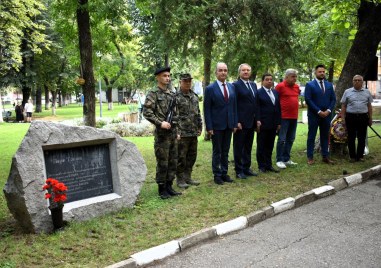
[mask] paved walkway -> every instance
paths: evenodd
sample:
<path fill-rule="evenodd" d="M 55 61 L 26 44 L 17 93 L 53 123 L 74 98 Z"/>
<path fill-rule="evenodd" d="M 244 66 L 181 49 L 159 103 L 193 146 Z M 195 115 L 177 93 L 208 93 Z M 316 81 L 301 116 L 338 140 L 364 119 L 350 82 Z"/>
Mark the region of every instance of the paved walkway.
<path fill-rule="evenodd" d="M 333 195 L 293 210 L 287 211 L 253 226 L 231 235 L 223 236 L 192 248 L 150 266 L 151 267 L 195 267 L 199 268 L 206 267 L 297 267 L 381 267 L 381 176 L 379 178 L 357 186 L 343 190 Z"/>

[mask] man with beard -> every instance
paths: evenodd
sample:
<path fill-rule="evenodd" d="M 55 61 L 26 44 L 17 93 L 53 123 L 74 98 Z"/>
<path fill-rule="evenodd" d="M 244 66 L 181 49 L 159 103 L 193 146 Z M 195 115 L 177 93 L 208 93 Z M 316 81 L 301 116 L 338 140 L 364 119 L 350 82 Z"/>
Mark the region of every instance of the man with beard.
<path fill-rule="evenodd" d="M 310 165 L 314 164 L 314 159 L 313 157 L 315 140 L 318 127 L 320 134 L 320 141 L 322 160 L 324 163 L 331 164 L 335 164 L 329 157 L 329 134 L 331 118 L 331 114 L 335 107 L 336 99 L 332 83 L 325 80 L 325 65 L 317 65 L 315 68 L 315 79 L 307 83 L 305 89 L 305 100 L 308 106 L 308 127 L 307 150 L 307 155 L 308 161 L 306 162 Z"/>

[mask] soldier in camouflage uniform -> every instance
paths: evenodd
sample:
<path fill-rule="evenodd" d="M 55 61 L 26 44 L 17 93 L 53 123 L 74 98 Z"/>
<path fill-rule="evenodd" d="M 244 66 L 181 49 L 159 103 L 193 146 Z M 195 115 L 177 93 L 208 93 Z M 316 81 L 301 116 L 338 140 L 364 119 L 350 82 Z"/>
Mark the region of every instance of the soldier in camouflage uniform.
<path fill-rule="evenodd" d="M 147 120 L 156 126 L 154 135 L 155 137 L 154 147 L 157 165 L 156 166 L 156 180 L 159 190 L 159 194 L 162 199 L 166 199 L 176 195 L 181 195 L 181 193 L 175 191 L 172 186 L 176 173 L 177 161 L 177 134 L 176 119 L 175 115 L 170 123 L 165 120 L 171 121 L 167 117 L 172 101 L 175 101 L 175 94 L 168 89 L 170 82 L 170 67 L 157 69 L 155 73 L 157 83 L 158 81 L 157 87 L 148 93 L 144 104 L 143 115 Z M 175 107 L 171 110 L 175 113 Z"/>
<path fill-rule="evenodd" d="M 193 166 L 196 160 L 197 154 L 197 149 L 198 141 L 197 137 L 202 133 L 202 121 L 200 113 L 198 96 L 191 90 L 192 78 L 190 74 L 180 74 L 180 90 L 176 95 L 176 99 L 178 119 L 178 131 L 181 139 L 178 142 L 178 152 L 177 177 L 177 185 L 181 188 L 187 188 L 191 185 L 199 185 L 199 182 L 192 180 L 191 175 Z"/>

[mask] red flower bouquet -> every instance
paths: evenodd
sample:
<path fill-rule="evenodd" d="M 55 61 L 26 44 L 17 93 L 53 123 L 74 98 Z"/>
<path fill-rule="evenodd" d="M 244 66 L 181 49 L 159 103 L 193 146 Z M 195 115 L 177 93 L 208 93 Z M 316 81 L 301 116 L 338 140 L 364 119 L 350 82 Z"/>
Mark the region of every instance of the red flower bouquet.
<path fill-rule="evenodd" d="M 45 199 L 49 199 L 50 203 L 49 209 L 50 208 L 51 209 L 57 207 L 63 207 L 64 203 L 67 199 L 66 193 L 67 189 L 67 188 L 64 183 L 52 178 L 47 178 L 46 183 L 43 187 L 44 190 L 47 190 L 47 193 L 45 195 Z"/>

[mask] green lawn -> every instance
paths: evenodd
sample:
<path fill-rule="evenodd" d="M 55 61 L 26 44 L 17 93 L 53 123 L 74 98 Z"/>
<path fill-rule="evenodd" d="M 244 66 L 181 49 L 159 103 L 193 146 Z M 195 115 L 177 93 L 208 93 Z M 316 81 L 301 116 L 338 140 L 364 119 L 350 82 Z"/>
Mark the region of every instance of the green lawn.
<path fill-rule="evenodd" d="M 71 104 L 61 107 L 56 107 L 56 116 L 52 115 L 52 110 L 44 110 L 44 107 L 41 113 L 33 113 L 33 118 L 37 120 L 40 119 L 55 121 L 60 121 L 67 120 L 75 118 L 81 118 L 82 116 L 83 107 L 78 104 Z M 119 113 L 128 113 L 129 109 L 133 108 L 137 109 L 135 105 L 118 104 L 116 103 L 113 104 L 113 110 L 108 110 L 108 106 L 107 103 L 102 103 L 102 117 L 109 118 L 113 118 L 117 117 Z M 12 111 L 12 119 L 15 115 L 14 109 L 12 105 L 6 105 L 4 108 Z M 96 105 L 96 115 L 98 119 L 100 116 L 100 105 L 98 102 Z"/>
<path fill-rule="evenodd" d="M 203 228 L 247 214 L 281 199 L 299 194 L 341 177 L 344 169 L 351 174 L 380 164 L 381 142 L 378 138 L 369 138 L 370 152 L 365 162 L 351 164 L 344 158 L 334 158 L 336 165 L 330 166 L 318 161 L 316 165 L 310 167 L 306 163 L 305 147 L 307 134 L 307 125 L 299 124 L 295 143 L 292 151 L 293 161 L 298 162 L 298 166 L 287 169 L 278 174 L 268 173 L 242 181 L 235 180 L 233 184 L 218 186 L 214 184 L 211 168 L 211 143 L 199 139 L 198 157 L 194 170 L 194 178 L 201 181 L 201 185 L 184 190 L 182 196 L 166 200 L 158 199 L 157 187 L 154 181 L 155 167 L 155 160 L 153 152 L 153 137 L 126 138 L 135 144 L 145 159 L 148 170 L 146 180 L 135 207 L 85 222 L 72 222 L 64 231 L 49 235 L 22 234 L 9 212 L 3 194 L 0 195 L 0 267 L 102 267 L 127 258 L 134 253 L 165 242 L 188 235 Z M 12 157 L 27 131 L 29 124 L 3 123 L 0 127 L 0 187 L 3 188 L 8 176 Z M 76 114 L 72 111 L 81 108 L 69 106 L 56 113 L 71 117 L 66 114 Z M 229 165 L 229 175 L 234 176 L 233 166 Z M 381 134 L 381 126 L 375 124 L 374 128 Z M 255 147 L 252 154 L 255 160 Z M 256 170 L 256 161 L 252 161 Z M 374 136 L 370 130 L 369 136 Z"/>

